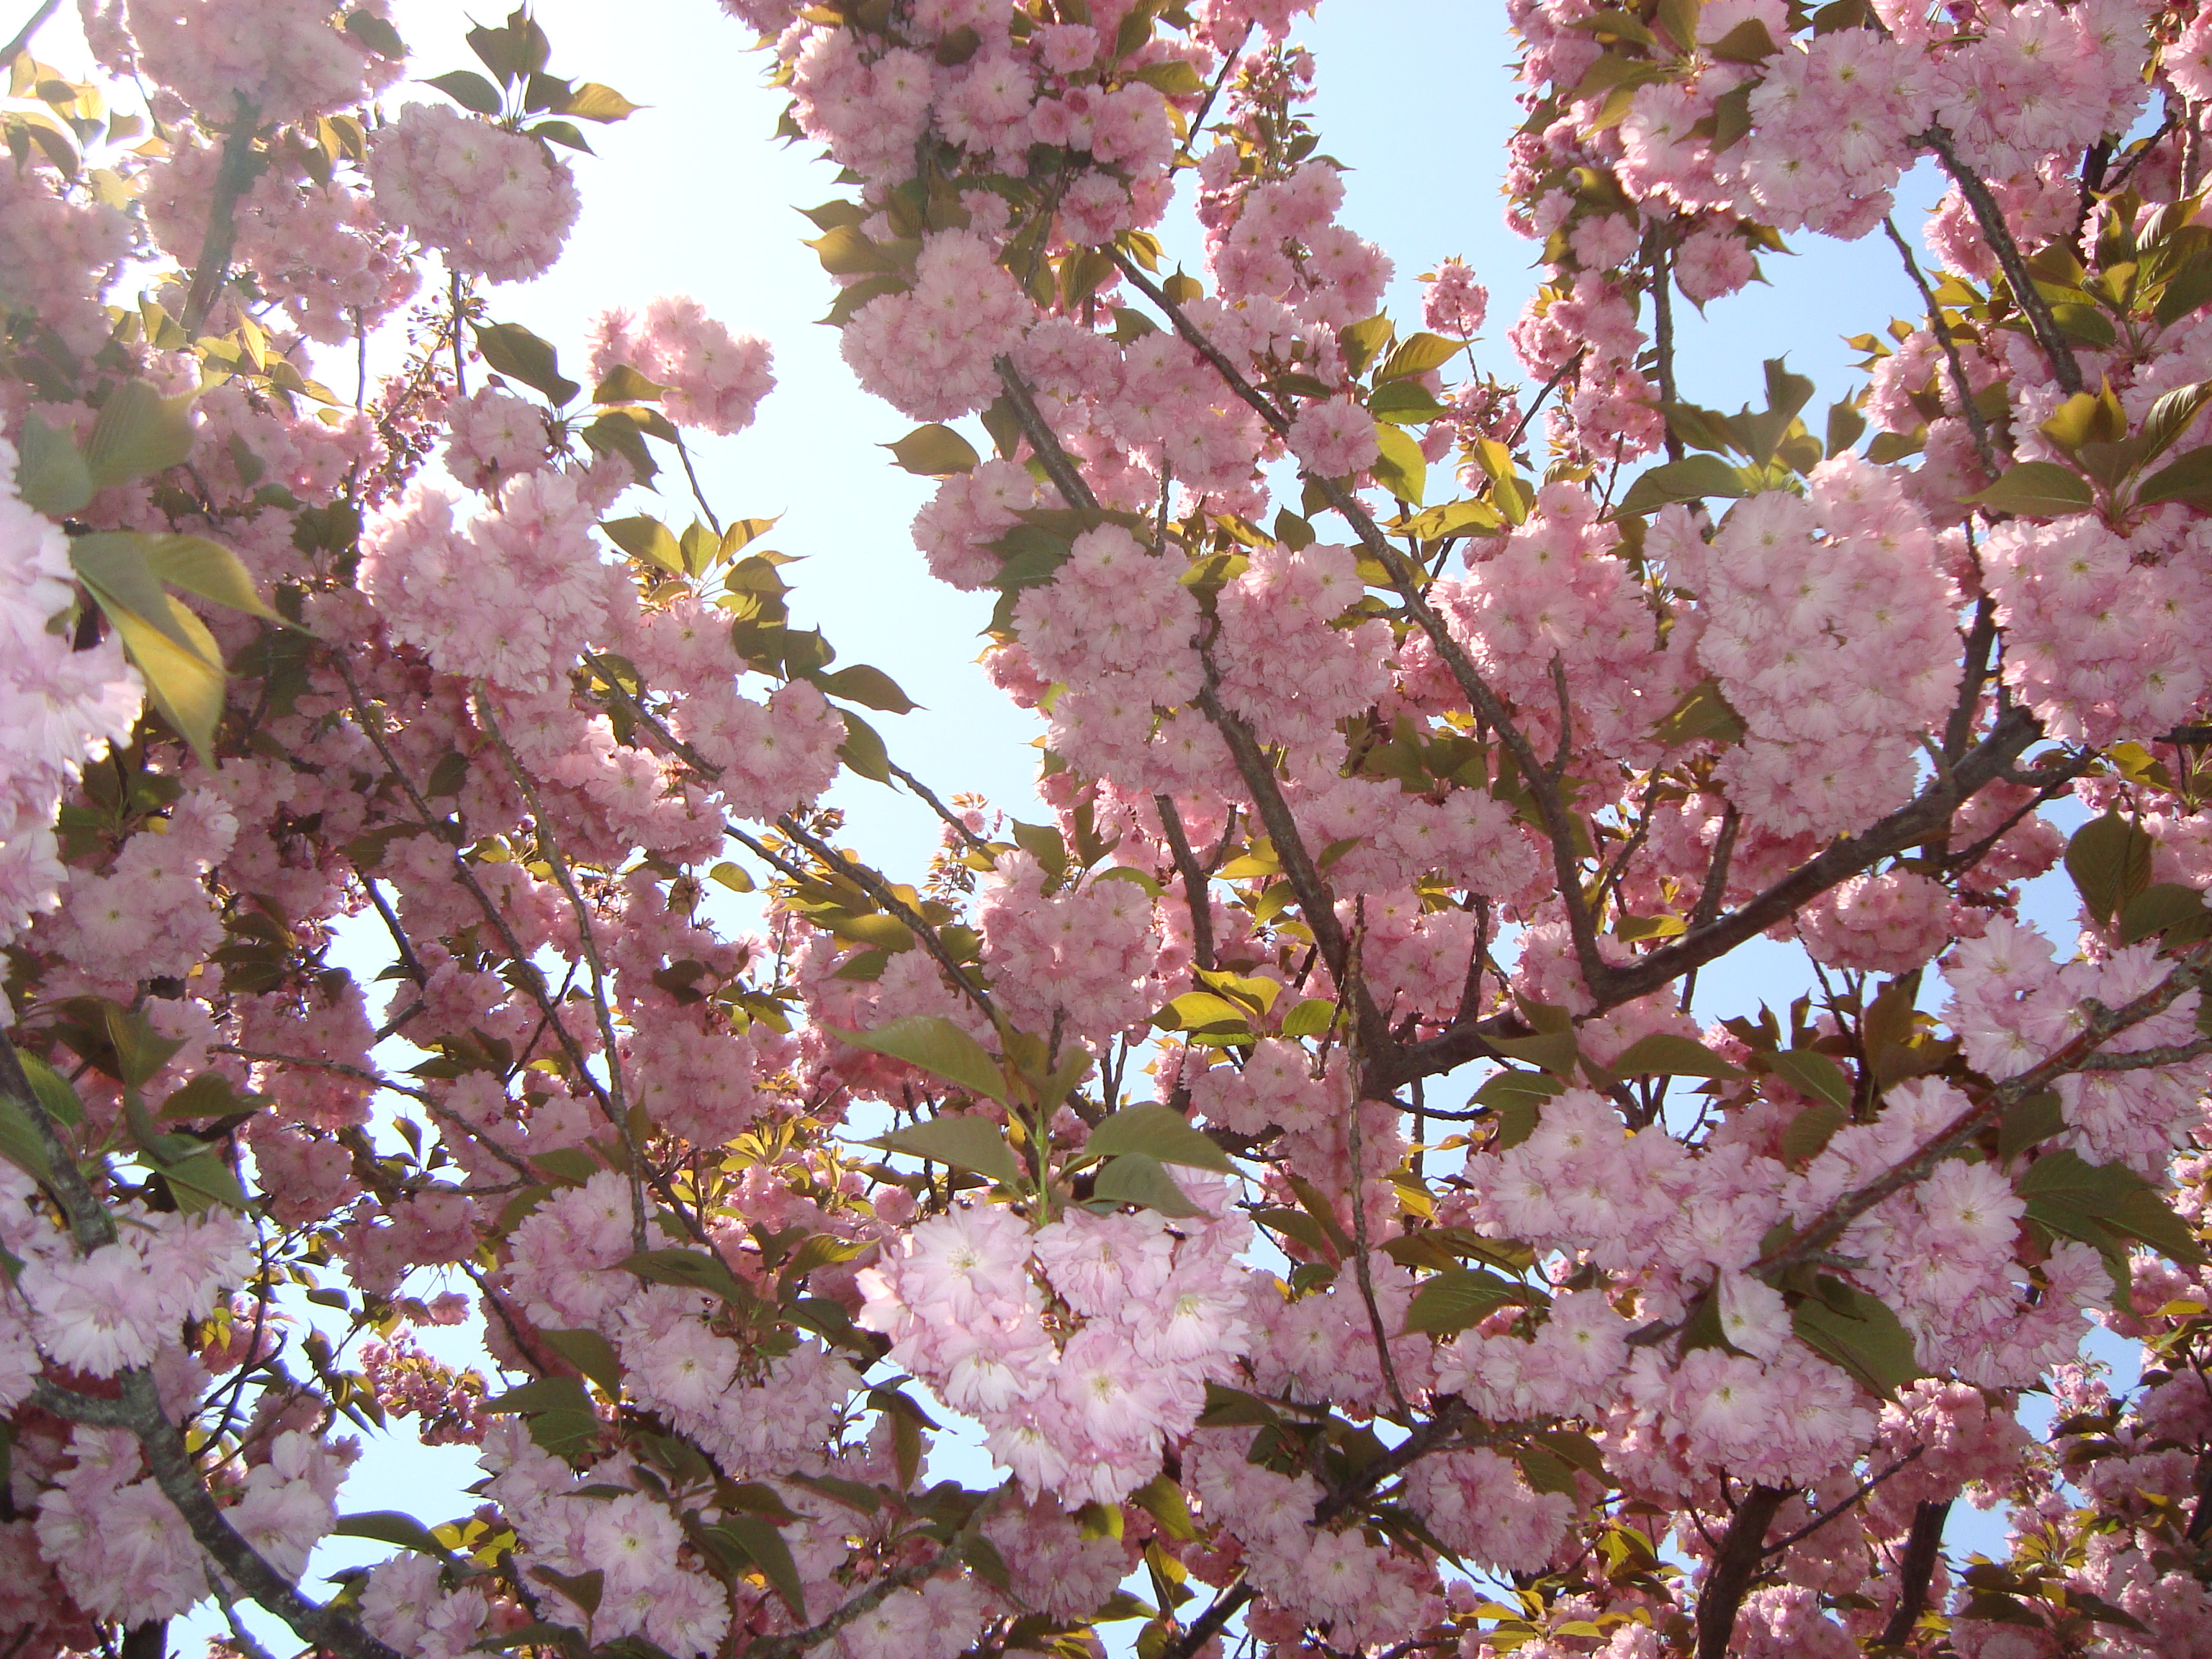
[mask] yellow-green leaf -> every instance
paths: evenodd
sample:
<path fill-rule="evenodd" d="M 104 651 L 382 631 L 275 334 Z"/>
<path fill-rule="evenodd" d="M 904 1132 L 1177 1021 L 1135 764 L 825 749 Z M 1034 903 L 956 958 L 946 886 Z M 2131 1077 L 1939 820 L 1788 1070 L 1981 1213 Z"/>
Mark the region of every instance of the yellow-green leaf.
<path fill-rule="evenodd" d="M 284 621 L 263 601 L 248 571 L 234 551 L 203 537 L 173 534 L 147 537 L 146 559 L 152 574 L 164 582 L 224 606 L 278 623 Z"/>
<path fill-rule="evenodd" d="M 969 1091 L 1003 1102 L 1006 1097 L 1006 1084 L 999 1065 L 976 1039 L 948 1018 L 914 1014 L 896 1019 L 867 1032 L 849 1031 L 826 1024 L 822 1029 L 842 1042 L 908 1063 Z"/>
<path fill-rule="evenodd" d="M 1133 1152 L 1144 1152 L 1164 1164 L 1178 1164 L 1227 1173 L 1231 1167 L 1227 1153 L 1169 1104 L 1150 1103 L 1121 1109 L 1105 1117 L 1092 1132 L 1083 1147 L 1085 1157 L 1103 1158 Z"/>
<path fill-rule="evenodd" d="M 161 471 L 185 460 L 191 450 L 194 436 L 187 414 L 195 393 L 166 398 L 149 382 L 132 380 L 116 388 L 101 407 L 83 447 L 83 461 L 94 488 L 105 488 Z"/>
<path fill-rule="evenodd" d="M 1401 500 L 1421 505 L 1425 488 L 1426 465 L 1416 441 L 1399 427 L 1388 422 L 1378 422 L 1376 428 L 1380 456 L 1370 469 L 1377 484 Z"/>
<path fill-rule="evenodd" d="M 2027 462 L 2009 469 L 1993 484 L 1967 500 L 2005 513 L 2054 518 L 2087 511 L 2094 501 L 2088 479 L 2064 466 L 2047 462 Z"/>
<path fill-rule="evenodd" d="M 969 1170 L 1009 1185 L 1019 1184 L 1022 1172 L 1000 1128 L 979 1117 L 945 1116 L 898 1130 L 866 1143 L 887 1150 Z"/>
<path fill-rule="evenodd" d="M 981 458 L 971 444 L 953 428 L 938 422 L 921 426 L 895 443 L 881 446 L 890 450 L 902 468 L 916 475 L 938 477 L 969 471 L 979 464 Z"/>

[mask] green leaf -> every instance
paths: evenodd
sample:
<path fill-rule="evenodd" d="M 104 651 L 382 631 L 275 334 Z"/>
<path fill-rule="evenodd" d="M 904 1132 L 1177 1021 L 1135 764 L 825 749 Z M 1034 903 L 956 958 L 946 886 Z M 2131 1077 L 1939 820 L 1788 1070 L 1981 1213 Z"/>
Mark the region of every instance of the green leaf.
<path fill-rule="evenodd" d="M 602 522 L 599 528 L 623 551 L 672 574 L 683 575 L 686 568 L 680 545 L 676 538 L 661 521 L 644 514 Z"/>
<path fill-rule="evenodd" d="M 1998 1154 L 2002 1160 L 2009 1161 L 2030 1148 L 2063 1132 L 2066 1127 L 2060 1098 L 2055 1091 L 2043 1090 L 2026 1097 L 2005 1109 L 1999 1120 Z"/>
<path fill-rule="evenodd" d="M 1824 1150 L 1837 1131 L 1848 1121 L 1842 1106 L 1823 1100 L 1799 1112 L 1785 1127 L 1780 1146 L 1784 1162 L 1797 1165 L 1805 1164 Z"/>
<path fill-rule="evenodd" d="M 634 103 L 611 88 L 598 82 L 586 82 L 576 86 L 556 112 L 600 123 L 620 121 L 643 106 Z"/>
<path fill-rule="evenodd" d="M 1874 1395 L 1887 1395 L 1925 1374 L 1917 1358 L 1912 1339 L 1894 1312 L 1879 1300 L 1825 1274 L 1819 1279 L 1817 1294 L 1806 1297 L 1792 1311 L 1792 1328 L 1799 1339 L 1857 1377 Z"/>
<path fill-rule="evenodd" d="M 69 517 L 84 507 L 94 492 L 94 484 L 72 435 L 65 429 L 52 428 L 34 416 L 26 416 L 19 438 L 17 489 L 22 499 L 35 510 L 57 520 Z"/>
<path fill-rule="evenodd" d="M 252 1206 L 233 1168 L 216 1147 L 211 1146 L 176 1161 L 160 1161 L 158 1166 L 181 1208 L 194 1213 L 216 1205 L 244 1212 Z"/>
<path fill-rule="evenodd" d="M 879 669 L 866 665 L 855 665 L 831 672 L 819 672 L 810 677 L 824 693 L 880 710 L 902 714 L 918 708 L 890 676 Z"/>
<path fill-rule="evenodd" d="M 1398 343 L 1375 374 L 1374 380 L 1377 386 L 1389 381 L 1425 373 L 1447 363 L 1463 349 L 1463 343 L 1431 332 L 1418 332 Z"/>
<path fill-rule="evenodd" d="M 1455 1268 L 1437 1273 L 1420 1282 L 1409 1304 L 1404 1329 L 1408 1333 L 1422 1333 L 1448 1337 L 1474 1325 L 1500 1306 L 1522 1299 L 1522 1289 L 1510 1280 L 1480 1268 Z"/>
<path fill-rule="evenodd" d="M 386 19 L 364 9 L 357 9 L 347 13 L 343 21 L 343 27 L 380 57 L 392 62 L 403 61 L 407 55 L 407 48 L 393 26 Z"/>
<path fill-rule="evenodd" d="M 1280 1034 L 1287 1039 L 1319 1036 L 1328 1031 L 1335 1021 L 1336 1004 L 1329 999 L 1313 998 L 1302 1000 L 1285 1015 L 1279 1027 Z"/>
<path fill-rule="evenodd" d="M 1639 515 L 1668 504 L 1713 497 L 1738 498 L 1753 493 L 1755 486 L 1747 483 L 1743 472 L 1716 454 L 1697 453 L 1645 471 L 1632 482 L 1614 516 L 1622 518 Z"/>
<path fill-rule="evenodd" d="M 1537 1446 L 1518 1446 L 1511 1449 L 1511 1455 L 1521 1469 L 1524 1482 L 1536 1493 L 1556 1492 L 1572 1498 L 1579 1494 L 1571 1465 L 1550 1450 Z M 1587 1633 L 1600 1634 L 1595 1625 L 1589 1625 Z M 1566 1626 L 1559 1627 L 1564 1634 Z"/>
<path fill-rule="evenodd" d="M 241 1097 L 228 1078 L 216 1071 L 203 1072 L 167 1097 L 155 1115 L 157 1120 L 173 1122 L 217 1119 L 253 1111 L 266 1101 L 264 1097 Z"/>
<path fill-rule="evenodd" d="M 891 780 L 890 751 L 884 747 L 883 737 L 870 725 L 848 708 L 836 711 L 845 723 L 845 741 L 837 745 L 837 758 L 872 783 L 889 783 Z"/>
<path fill-rule="evenodd" d="M 31 1086 L 37 1104 L 58 1121 L 72 1127 L 80 1127 L 84 1120 L 82 1105 L 69 1081 L 38 1056 L 16 1049 L 17 1060 Z"/>
<path fill-rule="evenodd" d="M 1708 678 L 1691 689 L 1670 713 L 1654 726 L 1654 736 L 1664 745 L 1674 747 L 1700 740 L 1710 740 L 1728 745 L 1742 741 L 1747 729 L 1741 717 L 1728 702 L 1717 679 Z"/>
<path fill-rule="evenodd" d="M 2201 1265 L 2207 1260 L 2204 1250 L 2188 1224 L 2170 1207 L 2158 1190 L 2122 1164 L 2092 1165 L 2071 1152 L 2063 1149 L 2043 1153 L 2017 1184 L 2017 1190 L 2029 1200 L 2030 1213 L 2075 1237 L 2083 1235 L 2047 1218 L 2058 1210 L 2075 1211 L 2184 1265 Z"/>
<path fill-rule="evenodd" d="M 0 1155 L 41 1182 L 51 1182 L 54 1173 L 43 1142 L 28 1114 L 31 1108 L 10 1097 L 0 1095 Z"/>
<path fill-rule="evenodd" d="M 1107 1116 L 1091 1132 L 1083 1148 L 1084 1156 L 1103 1158 L 1133 1152 L 1146 1153 L 1164 1164 L 1177 1164 L 1227 1173 L 1233 1168 L 1227 1153 L 1169 1104 L 1150 1103 L 1123 1109 Z"/>
<path fill-rule="evenodd" d="M 666 387 L 652 380 L 628 363 L 617 363 L 602 378 L 592 394 L 594 404 L 604 405 L 655 401 L 665 392 Z"/>
<path fill-rule="evenodd" d="M 148 381 L 132 380 L 118 386 L 101 407 L 83 447 L 83 460 L 94 486 L 103 489 L 161 471 L 186 459 L 195 440 L 187 414 L 196 392 L 165 398 Z"/>
<path fill-rule="evenodd" d="M 972 1036 L 950 1020 L 939 1017 L 915 1015 L 900 1018 L 866 1033 L 854 1032 L 825 1024 L 821 1029 L 850 1045 L 904 1061 L 971 1092 L 1003 1103 L 1006 1098 L 1006 1082 L 998 1064 Z"/>
<path fill-rule="evenodd" d="M 708 1291 L 736 1307 L 749 1307 L 758 1300 L 753 1291 L 738 1280 L 719 1258 L 702 1252 L 679 1249 L 660 1249 L 635 1253 L 617 1265 L 647 1281 Z"/>
<path fill-rule="evenodd" d="M 1183 1194 L 1158 1158 L 1134 1152 L 1122 1154 L 1104 1164 L 1093 1183 L 1093 1194 L 1096 1199 L 1148 1207 L 1170 1217 L 1194 1217 L 1205 1213 Z"/>
<path fill-rule="evenodd" d="M 1505 521 L 1503 514 L 1487 501 L 1468 499 L 1441 504 L 1415 515 L 1396 526 L 1409 534 L 1425 539 L 1457 536 L 1470 531 L 1493 531 L 1502 528 Z"/>
<path fill-rule="evenodd" d="M 1617 1075 L 1670 1075 L 1723 1079 L 1743 1077 L 1743 1071 L 1689 1037 L 1664 1032 L 1650 1034 L 1636 1042 L 1606 1068 Z"/>
<path fill-rule="evenodd" d="M 163 593 L 164 618 L 159 623 L 130 610 L 102 607 L 145 682 L 149 698 L 169 724 L 186 740 L 203 765 L 214 768 L 213 739 L 223 712 L 225 677 L 217 645 L 202 622 L 175 599 Z"/>
<path fill-rule="evenodd" d="M 1778 1052 L 1768 1057 L 1771 1068 L 1797 1091 L 1847 1110 L 1853 1101 L 1853 1084 L 1849 1075 L 1832 1057 L 1812 1048 L 1800 1048 Z"/>
<path fill-rule="evenodd" d="M 1194 67 L 1186 59 L 1177 58 L 1146 65 L 1136 70 L 1133 78 L 1152 86 L 1170 98 L 1198 96 L 1205 91 L 1206 85 Z"/>
<path fill-rule="evenodd" d="M 769 1521 L 760 1516 L 739 1512 L 726 1513 L 709 1531 L 721 1534 L 761 1572 L 802 1626 L 807 1620 L 801 1579 L 787 1542 Z"/>
<path fill-rule="evenodd" d="M 464 107 L 479 114 L 497 117 L 502 107 L 500 90 L 486 78 L 472 70 L 460 70 L 427 78 L 423 82 L 443 92 Z"/>
<path fill-rule="evenodd" d="M 2145 447 L 2147 459 L 2162 453 L 2183 435 L 2212 398 L 2212 381 L 2201 381 L 2170 390 L 2154 401 L 2144 420 L 2139 435 Z"/>
<path fill-rule="evenodd" d="M 1199 1534 L 1182 1490 L 1164 1474 L 1156 1476 L 1131 1495 L 1129 1500 L 1153 1516 L 1164 1535 L 1175 1541 L 1188 1541 Z"/>
<path fill-rule="evenodd" d="M 2075 343 L 2100 349 L 2109 349 L 2117 343 L 2118 334 L 2112 319 L 2098 306 L 2060 300 L 2051 304 L 2051 314 L 2062 333 Z"/>
<path fill-rule="evenodd" d="M 2010 514 L 2055 518 L 2086 512 L 2094 505 L 2094 494 L 2089 482 L 2078 472 L 2052 462 L 2029 462 L 2010 468 L 1993 484 L 1966 500 Z"/>
<path fill-rule="evenodd" d="M 2069 842 L 2063 861 L 2086 908 L 2100 926 L 2109 923 L 2117 911 L 2148 887 L 2154 842 L 2148 835 L 2111 810 L 2079 829 Z"/>
<path fill-rule="evenodd" d="M 538 391 L 556 407 L 563 406 L 577 397 L 582 387 L 559 374 L 557 351 L 551 344 L 519 324 L 503 323 L 476 327 L 475 335 L 477 349 L 486 363 L 495 371 Z"/>
<path fill-rule="evenodd" d="M 247 569 L 233 551 L 205 538 L 171 534 L 147 536 L 145 555 L 149 571 L 161 581 L 231 609 L 282 623 L 284 620 L 263 601 Z"/>
<path fill-rule="evenodd" d="M 1718 61 L 1749 64 L 1758 64 L 1780 51 L 1763 21 L 1753 16 L 1740 23 L 1705 48 L 1709 55 Z"/>
<path fill-rule="evenodd" d="M 1011 1187 L 1021 1185 L 1022 1171 L 1000 1127 L 981 1118 L 953 1115 L 940 1117 L 886 1134 L 866 1144 L 974 1171 Z"/>
<path fill-rule="evenodd" d="M 2172 501 L 2189 501 L 2202 507 L 2212 501 L 2212 447 L 2202 447 L 2188 451 L 2144 482 L 2136 495 L 2136 506 L 2146 507 Z"/>
<path fill-rule="evenodd" d="M 544 1329 L 540 1333 L 549 1346 L 611 1396 L 619 1395 L 621 1384 L 621 1366 L 612 1343 L 598 1331 L 586 1328 Z"/>
<path fill-rule="evenodd" d="M 916 475 L 936 477 L 968 472 L 980 464 L 981 456 L 963 436 L 950 427 L 936 422 L 919 427 L 895 443 L 880 446 L 890 450 L 901 468 Z"/>
<path fill-rule="evenodd" d="M 1379 419 L 1401 425 L 1425 423 L 1443 412 L 1445 406 L 1418 382 L 1408 380 L 1381 386 L 1368 399 L 1369 411 Z"/>
<path fill-rule="evenodd" d="M 1422 501 L 1425 487 L 1426 465 L 1417 441 L 1398 427 L 1386 422 L 1376 425 L 1376 435 L 1381 454 L 1370 471 L 1376 483 L 1396 497 L 1419 506 Z"/>
<path fill-rule="evenodd" d="M 2118 939 L 2123 946 L 2159 934 L 2170 947 L 2193 943 L 2212 935 L 2212 912 L 2205 906 L 2204 895 L 2192 888 L 2175 883 L 2160 883 L 2147 887 L 2127 901 L 2119 912 Z"/>
<path fill-rule="evenodd" d="M 1387 314 L 1376 314 L 1344 325 L 1339 331 L 1340 347 L 1347 371 L 1353 376 L 1361 375 L 1390 339 L 1395 329 Z"/>
<path fill-rule="evenodd" d="M 453 1559 L 453 1553 L 438 1540 L 430 1528 L 413 1516 L 398 1511 L 374 1511 L 339 1517 L 331 1529 L 332 1535 L 365 1539 L 449 1560 Z"/>

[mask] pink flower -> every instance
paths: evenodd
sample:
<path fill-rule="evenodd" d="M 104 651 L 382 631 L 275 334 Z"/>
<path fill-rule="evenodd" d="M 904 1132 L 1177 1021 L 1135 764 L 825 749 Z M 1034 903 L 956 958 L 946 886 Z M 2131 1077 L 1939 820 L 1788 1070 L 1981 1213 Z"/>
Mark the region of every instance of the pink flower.
<path fill-rule="evenodd" d="M 1364 471 L 1381 456 L 1373 419 L 1359 404 L 1348 399 L 1334 399 L 1307 404 L 1292 422 L 1288 441 L 1291 451 L 1315 476 L 1333 478 L 1348 477 Z"/>

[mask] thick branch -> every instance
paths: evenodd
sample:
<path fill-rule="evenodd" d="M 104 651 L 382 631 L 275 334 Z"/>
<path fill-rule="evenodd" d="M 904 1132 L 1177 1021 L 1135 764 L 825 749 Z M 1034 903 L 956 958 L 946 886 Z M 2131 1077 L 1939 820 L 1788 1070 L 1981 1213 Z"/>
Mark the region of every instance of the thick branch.
<path fill-rule="evenodd" d="M 1933 1569 L 1941 1558 L 1943 1534 L 1952 1504 L 1948 1501 L 1923 1500 L 1917 1506 L 1899 1571 L 1900 1581 L 1899 1598 L 1879 1639 L 1881 1646 L 1902 1646 L 1928 1607 Z"/>
<path fill-rule="evenodd" d="M 1192 928 L 1194 961 L 1200 969 L 1210 970 L 1215 967 L 1208 879 L 1190 846 L 1178 806 L 1170 796 L 1158 793 L 1153 799 L 1178 873 L 1182 880 Z"/>
<path fill-rule="evenodd" d="M 2000 265 L 2061 389 L 2070 396 L 2084 390 L 2081 369 L 2048 305 L 2034 281 L 2005 221 L 2004 213 L 1987 183 L 1960 159 L 1952 134 L 1941 125 L 1932 125 L 1914 140 L 1932 151 L 1960 189 Z"/>
<path fill-rule="evenodd" d="M 1696 1619 L 1696 1659 L 1726 1659 L 1740 1607 L 1753 1583 L 1763 1559 L 1765 1535 L 1786 1493 L 1782 1488 L 1753 1485 L 1738 1507 L 1721 1541 L 1698 1600 Z"/>
<path fill-rule="evenodd" d="M 180 325 L 187 337 L 197 337 L 227 279 L 236 236 L 235 210 L 253 181 L 259 162 L 252 148 L 258 111 L 241 100 L 238 118 L 226 137 L 212 197 L 208 228 L 195 268 Z"/>

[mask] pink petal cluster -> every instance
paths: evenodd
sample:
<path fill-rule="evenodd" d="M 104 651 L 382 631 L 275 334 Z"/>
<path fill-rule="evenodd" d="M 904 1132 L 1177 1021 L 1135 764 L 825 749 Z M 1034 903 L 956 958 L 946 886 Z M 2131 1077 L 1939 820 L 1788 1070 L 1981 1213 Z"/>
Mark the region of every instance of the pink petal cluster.
<path fill-rule="evenodd" d="M 557 259 L 581 205 L 568 164 L 549 154 L 544 143 L 444 107 L 410 104 L 374 135 L 366 166 L 378 209 L 386 219 L 442 256 L 453 271 L 497 282 L 520 281 L 540 274 Z"/>

